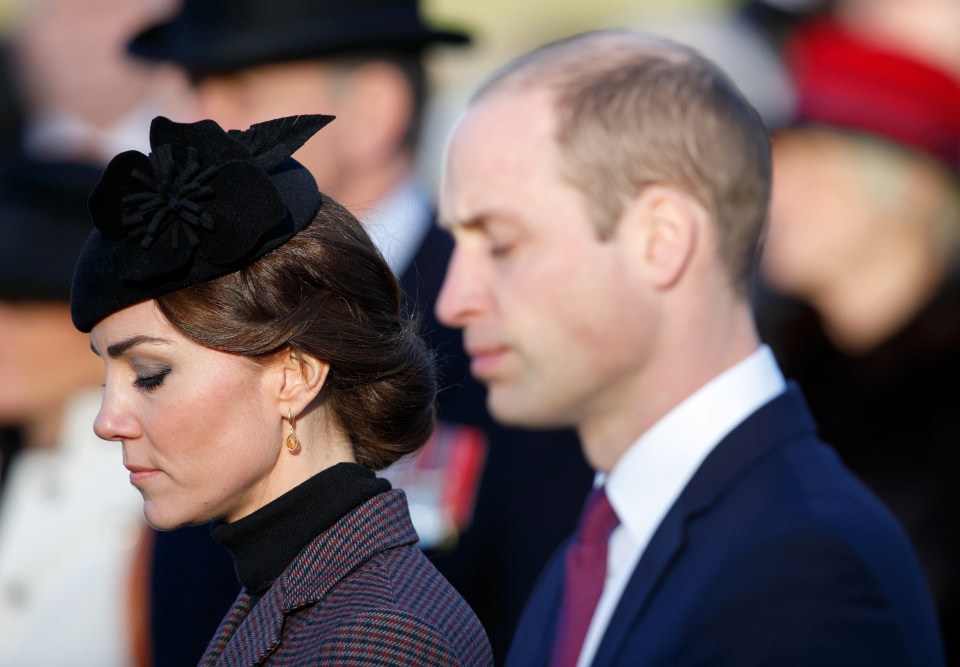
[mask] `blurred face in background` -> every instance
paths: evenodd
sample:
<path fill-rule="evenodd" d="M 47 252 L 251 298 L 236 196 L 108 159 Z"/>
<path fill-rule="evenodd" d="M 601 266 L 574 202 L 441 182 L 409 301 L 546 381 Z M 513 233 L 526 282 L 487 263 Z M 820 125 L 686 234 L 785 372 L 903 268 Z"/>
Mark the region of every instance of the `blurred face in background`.
<path fill-rule="evenodd" d="M 27 118 L 33 150 L 55 156 L 77 157 L 106 162 L 117 152 L 130 148 L 134 137 L 144 136 L 150 119 L 159 114 L 175 118 L 190 111 L 192 97 L 186 77 L 174 66 L 153 64 L 127 56 L 126 47 L 129 38 L 144 27 L 161 19 L 178 4 L 173 0 L 45 0 L 29 3 L 24 23 L 13 40 L 18 77 L 28 110 Z"/>
<path fill-rule="evenodd" d="M 66 303 L 25 302 L 21 303 L 0 301 L 0 425 L 20 425 L 39 420 L 53 419 L 73 392 L 88 386 L 96 386 L 102 373 L 89 351 L 89 339 L 74 328 L 70 318 L 69 307 Z"/>
<path fill-rule="evenodd" d="M 339 109 L 338 94 L 338 72 L 334 65 L 316 60 L 308 60 L 260 65 L 234 72 L 203 77 L 196 82 L 199 117 L 213 119 L 225 129 L 244 129 L 253 124 L 272 119 L 308 113 L 337 114 Z M 310 169 L 322 190 L 337 199 L 338 186 L 342 179 L 340 142 L 337 136 L 342 121 L 338 121 L 312 138 L 293 156 Z"/>
<path fill-rule="evenodd" d="M 201 77 L 195 83 L 200 117 L 213 119 L 226 129 L 242 129 L 266 120 L 303 114 L 331 114 L 338 117 L 325 131 L 311 138 L 294 155 L 315 177 L 320 189 L 356 212 L 362 211 L 390 192 L 411 175 L 411 154 L 404 144 L 414 112 L 415 100 L 411 83 L 400 68 L 388 60 L 345 57 L 341 59 L 316 59 L 264 64 L 229 73 Z"/>
<path fill-rule="evenodd" d="M 765 281 L 776 290 L 800 297 L 812 297 L 846 271 L 855 270 L 860 263 L 873 256 L 872 233 L 882 215 L 865 169 L 863 148 L 855 142 L 828 131 L 798 130 L 785 133 L 775 139 L 773 146 L 773 180 L 770 223 L 762 261 L 762 271 Z"/>

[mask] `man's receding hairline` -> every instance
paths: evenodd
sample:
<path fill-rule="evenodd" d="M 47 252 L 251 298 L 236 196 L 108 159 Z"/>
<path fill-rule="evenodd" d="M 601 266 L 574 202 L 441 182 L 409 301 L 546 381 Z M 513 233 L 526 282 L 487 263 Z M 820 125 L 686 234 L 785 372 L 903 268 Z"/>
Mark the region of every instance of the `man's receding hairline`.
<path fill-rule="evenodd" d="M 654 35 L 627 29 L 604 29 L 577 35 L 549 43 L 512 60 L 495 72 L 475 90 L 469 101 L 471 106 L 494 94 L 505 93 L 521 93 L 543 90 L 554 95 L 569 82 L 568 69 L 571 64 L 565 61 L 573 58 L 578 59 L 580 76 L 598 75 L 615 68 L 621 62 L 635 62 L 640 58 L 660 59 L 677 63 L 690 62 L 698 57 L 696 52 L 685 46 Z"/>

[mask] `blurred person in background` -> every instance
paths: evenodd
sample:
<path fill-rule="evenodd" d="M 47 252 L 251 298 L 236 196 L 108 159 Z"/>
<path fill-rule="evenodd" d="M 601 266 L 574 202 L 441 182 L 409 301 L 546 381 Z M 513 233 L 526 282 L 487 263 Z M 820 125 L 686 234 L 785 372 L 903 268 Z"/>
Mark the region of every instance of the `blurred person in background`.
<path fill-rule="evenodd" d="M 88 425 L 98 410 L 103 371 L 90 360 L 89 341 L 73 329 L 68 315 L 71 272 L 90 226 L 85 202 L 101 171 L 89 164 L 22 160 L 5 166 L 0 180 L 0 377 L 0 425 L 18 428 L 22 436 L 19 450 L 11 458 L 0 494 L 0 666 L 34 667 L 67 664 L 95 667 L 128 667 L 143 644 L 143 608 L 136 547 L 143 526 L 137 494 L 123 474 L 118 455 L 97 439 Z"/>
<path fill-rule="evenodd" d="M 836 17 L 803 24 L 787 43 L 784 54 L 795 84 L 798 102 L 796 123 L 775 133 L 771 221 L 761 267 L 766 290 L 759 295 L 759 324 L 787 375 L 802 385 L 825 440 L 835 445 L 844 460 L 892 508 L 917 549 L 936 602 L 950 658 L 959 659 L 960 532 L 955 527 L 960 504 L 960 417 L 960 343 L 960 78 L 938 54 L 936 32 L 920 50 L 907 46 L 924 39 L 892 39 L 886 18 L 869 19 L 862 3 L 852 3 Z M 900 3 L 874 3 L 883 15 Z"/>
<path fill-rule="evenodd" d="M 22 97 L 24 115 L 22 144 L 25 152 L 43 158 L 65 156 L 103 165 L 113 155 L 126 148 L 143 146 L 144 130 L 160 108 L 179 114 L 186 113 L 189 106 L 189 91 L 184 76 L 171 67 L 144 63 L 129 57 L 125 51 L 126 40 L 146 24 L 167 14 L 175 5 L 175 0 L 35 0 L 28 4 L 23 18 L 11 38 L 12 78 Z"/>
<path fill-rule="evenodd" d="M 146 588 L 150 535 L 138 510 L 137 494 L 118 467 L 120 455 L 91 435 L 90 420 L 95 416 L 103 371 L 89 361 L 89 343 L 71 327 L 68 314 L 70 276 L 90 224 L 85 203 L 111 153 L 144 145 L 149 120 L 158 112 L 181 113 L 189 106 L 189 89 L 182 74 L 172 68 L 135 62 L 124 53 L 128 36 L 169 9 L 167 0 L 43 0 L 30 3 L 5 45 L 7 98 L 2 103 L 17 110 L 16 134 L 0 157 L 0 366 L 0 426 L 15 435 L 4 443 L 0 495 L 0 665 L 24 667 L 66 664 L 97 667 L 141 665 L 148 659 Z"/>
<path fill-rule="evenodd" d="M 270 118 L 311 113 L 334 114 L 338 120 L 294 155 L 316 176 L 319 187 L 357 214 L 396 274 L 423 321 L 423 333 L 439 357 L 442 380 L 438 403 L 440 421 L 435 436 L 420 455 L 385 472 L 396 485 L 407 490 L 421 547 L 474 608 L 488 632 L 496 656 L 503 657 L 526 596 L 544 562 L 575 523 L 578 508 L 592 479 L 572 432 L 530 433 L 495 426 L 485 409 L 483 388 L 469 377 L 459 332 L 441 326 L 434 317 L 434 304 L 452 246 L 449 236 L 436 226 L 433 201 L 413 174 L 428 92 L 425 58 L 428 47 L 466 44 L 469 38 L 462 32 L 433 29 L 422 21 L 416 0 L 366 0 L 348 5 L 328 0 L 187 0 L 178 15 L 141 33 L 130 43 L 130 51 L 141 58 L 175 63 L 190 75 L 196 90 L 200 116 L 212 118 L 226 128 L 241 128 Z M 168 583 L 204 571 L 198 557 L 211 547 L 209 537 L 177 531 L 158 535 L 154 592 L 176 598 L 176 588 Z M 154 626 L 183 624 L 179 604 L 154 606 Z M 157 653 L 157 666 L 186 661 L 189 655 L 168 660 Z M 530 466 L 516 463 L 521 456 Z"/>
<path fill-rule="evenodd" d="M 736 8 L 736 13 L 746 21 L 756 26 L 768 40 L 772 48 L 779 51 L 787 38 L 799 23 L 827 14 L 831 11 L 836 3 L 836 0 L 743 0 Z"/>
<path fill-rule="evenodd" d="M 0 158 L 18 146 L 22 135 L 23 110 L 20 90 L 14 79 L 13 65 L 10 46 L 5 42 L 0 41 Z"/>

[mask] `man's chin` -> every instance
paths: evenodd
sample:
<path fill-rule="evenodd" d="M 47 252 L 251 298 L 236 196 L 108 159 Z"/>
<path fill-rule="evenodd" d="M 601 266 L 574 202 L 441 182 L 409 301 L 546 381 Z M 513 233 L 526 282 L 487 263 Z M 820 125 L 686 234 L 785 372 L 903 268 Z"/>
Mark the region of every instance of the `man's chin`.
<path fill-rule="evenodd" d="M 556 415 L 549 414 L 539 405 L 529 400 L 529 394 L 519 398 L 516 393 L 510 393 L 503 391 L 497 391 L 495 387 L 490 387 L 487 399 L 487 407 L 492 417 L 499 423 L 505 426 L 529 429 L 551 429 L 562 425 Z"/>

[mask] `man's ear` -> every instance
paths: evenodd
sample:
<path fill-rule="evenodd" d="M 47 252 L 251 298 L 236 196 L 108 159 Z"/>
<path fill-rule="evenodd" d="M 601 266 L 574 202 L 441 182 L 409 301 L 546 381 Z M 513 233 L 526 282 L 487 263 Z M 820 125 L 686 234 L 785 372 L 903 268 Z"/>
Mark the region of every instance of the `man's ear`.
<path fill-rule="evenodd" d="M 283 404 L 282 415 L 291 413 L 295 416 L 303 412 L 318 395 L 323 387 L 330 369 L 329 364 L 299 350 L 286 349 L 276 361 L 277 381 L 277 400 Z"/>
<path fill-rule="evenodd" d="M 642 263 L 644 276 L 657 289 L 670 289 L 680 281 L 689 265 L 701 239 L 703 225 L 706 220 L 706 210 L 693 198 L 675 187 L 656 185 L 646 188 L 636 197 L 620 222 L 623 228 L 622 232 L 631 238 L 633 256 Z"/>

